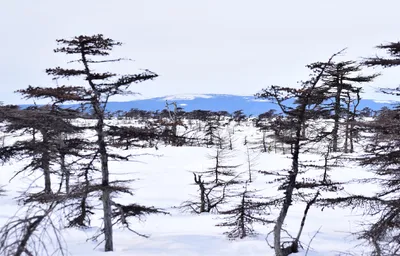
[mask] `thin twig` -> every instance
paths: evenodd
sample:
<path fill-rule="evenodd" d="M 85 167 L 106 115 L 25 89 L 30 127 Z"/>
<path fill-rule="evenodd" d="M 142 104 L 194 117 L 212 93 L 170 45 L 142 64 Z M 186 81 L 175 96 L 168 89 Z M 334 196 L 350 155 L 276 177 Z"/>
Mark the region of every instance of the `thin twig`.
<path fill-rule="evenodd" d="M 320 233 L 320 231 L 322 227 L 322 225 L 315 233 L 310 240 L 307 246 L 307 250 L 306 251 L 305 256 L 307 256 L 312 242 L 314 238 L 315 238 L 318 233 Z"/>

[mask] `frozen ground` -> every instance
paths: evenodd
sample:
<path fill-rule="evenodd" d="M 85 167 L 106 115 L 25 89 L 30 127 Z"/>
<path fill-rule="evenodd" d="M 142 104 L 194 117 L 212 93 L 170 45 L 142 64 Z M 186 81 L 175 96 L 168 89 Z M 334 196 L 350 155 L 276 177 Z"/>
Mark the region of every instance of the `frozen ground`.
<path fill-rule="evenodd" d="M 228 240 L 222 233 L 228 229 L 214 226 L 222 220 L 218 214 L 205 214 L 197 215 L 183 212 L 176 208 L 184 201 L 197 196 L 197 188 L 193 183 L 192 172 L 204 170 L 212 165 L 212 161 L 206 157 L 215 149 L 195 147 L 180 147 L 160 146 L 158 150 L 152 149 L 139 149 L 120 152 L 139 154 L 132 162 L 111 162 L 110 167 L 113 179 L 137 179 L 130 184 L 134 191 L 134 196 L 124 195 L 116 197 L 116 202 L 135 203 L 159 207 L 169 212 L 171 215 L 152 215 L 143 220 L 132 220 L 132 228 L 141 233 L 150 235 L 149 239 L 140 237 L 123 228 L 115 228 L 114 239 L 115 251 L 106 255 L 125 256 L 160 256 L 164 255 L 175 256 L 232 256 L 273 255 L 273 251 L 264 239 L 272 229 L 272 225 L 255 225 L 255 229 L 260 233 L 258 237 L 232 241 Z M 320 256 L 351 255 L 345 253 L 350 251 L 355 255 L 360 255 L 365 248 L 356 246 L 360 243 L 350 234 L 360 229 L 361 213 L 349 209 L 311 208 L 301 240 L 304 245 L 304 250 L 296 255 L 305 256 L 307 247 L 311 240 L 308 256 Z M 66 247 L 70 255 L 104 255 L 103 246 L 98 244 L 102 240 L 94 241 L 90 239 L 101 225 L 101 214 L 96 214 L 92 222 L 92 227 L 87 229 L 63 229 L 62 234 Z M 7 195 L 0 198 L 0 225 L 4 224 L 16 211 L 19 207 L 13 198 L 31 183 L 33 178 L 24 178 L 20 177 L 8 182 L 15 172 L 21 168 L 24 163 L 15 161 L 1 167 L 1 185 L 6 185 Z M 237 171 L 246 174 L 246 148 L 243 144 L 245 135 L 250 140 L 256 129 L 251 126 L 243 126 L 235 133 L 236 145 L 234 163 L 243 164 Z M 261 153 L 257 161 L 256 170 L 277 170 L 290 167 L 289 155 L 270 153 Z M 345 166 L 332 170 L 332 178 L 338 180 L 347 180 L 366 176 L 365 171 L 352 164 L 345 164 Z M 297 231 L 304 209 L 304 204 L 296 203 L 290 209 L 285 228 L 294 235 Z M 266 184 L 267 177 L 254 172 L 255 181 L 251 184 L 252 188 L 260 189 L 262 195 L 271 196 L 280 193 L 275 185 Z M 354 184 L 345 188 L 351 192 L 368 192 L 376 189 L 372 186 Z M 276 217 L 276 210 L 272 210 L 271 220 Z M 309 158 L 315 157 L 309 154 Z"/>

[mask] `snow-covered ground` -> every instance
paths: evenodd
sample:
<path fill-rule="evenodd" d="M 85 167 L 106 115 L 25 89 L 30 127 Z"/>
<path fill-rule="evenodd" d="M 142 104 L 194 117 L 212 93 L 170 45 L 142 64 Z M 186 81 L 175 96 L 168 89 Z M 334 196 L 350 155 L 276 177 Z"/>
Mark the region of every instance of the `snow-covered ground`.
<path fill-rule="evenodd" d="M 177 208 L 181 203 L 198 195 L 197 186 L 194 185 L 192 172 L 201 172 L 212 166 L 212 160 L 207 156 L 214 153 L 215 148 L 195 147 L 175 147 L 159 145 L 158 150 L 153 148 L 145 149 L 119 150 L 123 154 L 139 154 L 131 162 L 110 162 L 111 179 L 136 179 L 131 184 L 135 195 L 118 195 L 114 201 L 126 203 L 135 203 L 163 208 L 170 215 L 151 215 L 142 220 L 131 220 L 131 226 L 136 231 L 151 237 L 145 238 L 136 235 L 126 229 L 117 227 L 114 230 L 114 241 L 115 251 L 106 254 L 124 256 L 134 255 L 139 256 L 229 256 L 275 255 L 265 239 L 272 229 L 272 225 L 254 225 L 259 236 L 231 241 L 223 234 L 228 228 L 215 226 L 222 221 L 222 216 L 213 213 L 195 214 L 184 212 Z M 366 248 L 362 247 L 352 234 L 360 229 L 361 211 L 337 208 L 322 208 L 311 207 L 301 239 L 305 249 L 296 255 L 304 256 L 309 245 L 308 256 L 320 256 L 351 255 L 346 253 L 351 252 L 355 255 L 360 255 Z M 94 200 L 97 206 L 96 214 L 93 218 L 92 227 L 87 229 L 63 229 L 61 233 L 69 255 L 104 255 L 101 237 L 96 241 L 90 239 L 101 226 L 100 201 Z M 6 196 L 0 197 L 0 225 L 4 224 L 19 208 L 14 198 L 30 184 L 34 178 L 19 176 L 9 182 L 10 178 L 24 165 L 24 161 L 13 161 L 1 167 L 1 176 L 0 185 L 6 185 Z M 257 170 L 277 170 L 290 168 L 290 154 L 284 155 L 277 153 L 260 153 L 255 150 L 251 153 L 258 157 L 253 168 L 254 182 L 250 183 L 251 188 L 258 189 L 263 196 L 281 195 L 284 191 L 278 191 L 277 186 L 265 183 L 269 178 L 257 172 Z M 243 164 L 236 171 L 246 178 L 246 147 L 243 143 L 245 137 L 252 142 L 256 141 L 258 131 L 249 123 L 236 128 L 235 135 L 234 157 L 231 161 L 235 164 Z M 332 179 L 344 181 L 367 176 L 366 171 L 350 162 L 332 170 Z M 290 208 L 285 227 L 294 237 L 297 232 L 306 203 L 296 203 Z M 374 191 L 374 186 L 352 184 L 346 186 L 346 191 L 362 193 Z M 272 215 L 266 217 L 273 220 L 276 216 L 277 209 L 272 209 Z M 306 155 L 303 159 L 314 158 L 317 155 Z M 42 184 L 39 178 L 36 183 Z M 272 235 L 268 238 L 272 242 Z"/>

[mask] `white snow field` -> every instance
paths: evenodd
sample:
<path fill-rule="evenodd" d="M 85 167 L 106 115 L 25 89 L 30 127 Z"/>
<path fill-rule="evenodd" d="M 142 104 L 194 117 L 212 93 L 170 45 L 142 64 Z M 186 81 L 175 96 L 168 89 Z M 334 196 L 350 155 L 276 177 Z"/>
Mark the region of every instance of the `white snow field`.
<path fill-rule="evenodd" d="M 138 154 L 129 162 L 110 162 L 111 180 L 136 179 L 129 184 L 134 191 L 134 196 L 121 194 L 115 195 L 114 201 L 125 203 L 135 203 L 162 208 L 171 215 L 150 215 L 141 220 L 131 219 L 131 227 L 137 232 L 148 235 L 148 238 L 141 237 L 118 225 L 114 229 L 114 242 L 115 252 L 103 253 L 102 237 L 95 241 L 90 238 L 101 228 L 101 201 L 94 197 L 92 202 L 96 205 L 96 214 L 92 217 L 91 227 L 86 229 L 70 228 L 61 230 L 62 241 L 69 255 L 86 256 L 98 255 L 121 256 L 244 256 L 275 255 L 265 239 L 272 229 L 272 224 L 266 225 L 254 224 L 255 229 L 260 235 L 231 241 L 223 234 L 228 228 L 215 226 L 222 221 L 222 216 L 216 213 L 198 214 L 184 212 L 177 207 L 186 200 L 198 198 L 197 186 L 193 182 L 193 172 L 201 172 L 212 166 L 213 162 L 207 156 L 215 151 L 215 148 L 195 147 L 175 147 L 159 145 L 158 150 L 153 148 L 145 149 L 117 150 L 122 154 Z M 361 230 L 362 212 L 358 210 L 335 208 L 327 208 L 323 209 L 313 206 L 308 215 L 301 241 L 304 248 L 296 255 L 305 256 L 361 255 L 367 248 L 359 245 L 361 241 L 356 240 L 352 233 Z M 9 182 L 10 178 L 24 166 L 24 161 L 12 161 L 1 167 L 0 185 L 5 185 L 6 194 L 0 198 L 0 225 L 4 225 L 17 211 L 21 206 L 13 199 L 35 183 L 40 190 L 42 181 L 39 175 L 28 176 L 28 173 L 21 174 Z M 251 189 L 258 189 L 261 196 L 283 195 L 283 191 L 277 189 L 277 185 L 266 184 L 266 180 L 271 180 L 256 170 L 278 170 L 290 168 L 290 154 L 272 153 L 262 153 L 257 149 L 251 149 L 252 156 L 258 156 L 253 167 L 254 180 L 250 185 Z M 243 142 L 246 137 L 249 142 L 254 143 L 259 139 L 260 133 L 250 122 L 243 122 L 235 131 L 234 157 L 229 160 L 231 164 L 243 164 L 235 170 L 247 179 L 246 147 Z M 342 167 L 331 169 L 332 180 L 348 181 L 354 178 L 367 177 L 368 173 L 354 163 L 348 162 Z M 296 236 L 306 203 L 297 202 L 292 205 L 285 223 L 285 229 Z M 375 190 L 374 185 L 360 185 L 353 183 L 346 186 L 346 191 L 353 193 L 369 193 Z M 55 225 L 61 227 L 66 224 L 61 216 L 53 216 Z M 272 220 L 276 218 L 277 209 L 271 209 L 271 215 L 265 217 Z M 314 158 L 319 155 L 303 155 L 303 159 Z M 5 138 L 6 143 L 14 139 L 10 135 Z M 51 248 L 51 244 L 44 235 L 43 240 Z M 55 240 L 55 235 L 49 232 L 49 236 Z M 274 240 L 270 234 L 269 241 Z M 345 190 L 339 193 L 346 194 Z"/>

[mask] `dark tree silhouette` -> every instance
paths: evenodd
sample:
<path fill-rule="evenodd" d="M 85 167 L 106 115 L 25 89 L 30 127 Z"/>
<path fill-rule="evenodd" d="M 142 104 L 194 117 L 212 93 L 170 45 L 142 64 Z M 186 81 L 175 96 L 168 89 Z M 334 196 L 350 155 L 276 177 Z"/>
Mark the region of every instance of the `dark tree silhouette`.
<path fill-rule="evenodd" d="M 238 125 L 240 125 L 242 121 L 246 119 L 247 116 L 243 113 L 243 110 L 237 110 L 233 112 L 232 117 L 235 122 L 237 122 Z"/>
<path fill-rule="evenodd" d="M 372 67 L 376 66 L 380 66 L 386 68 L 391 67 L 395 67 L 400 65 L 400 42 L 391 42 L 389 43 L 380 45 L 376 47 L 376 48 L 384 50 L 390 55 L 390 58 L 377 57 L 367 58 L 363 61 L 363 64 Z"/>
<path fill-rule="evenodd" d="M 353 112 L 350 111 L 350 106 L 352 102 L 352 95 L 356 95 L 359 97 L 360 88 L 353 85 L 356 83 L 358 84 L 371 82 L 375 78 L 377 77 L 377 74 L 369 75 L 363 75 L 360 73 L 362 70 L 361 64 L 359 64 L 354 61 L 344 61 L 340 62 L 323 63 L 319 62 L 309 65 L 309 68 L 315 72 L 318 72 L 325 67 L 325 71 L 321 79 L 324 85 L 324 86 L 320 88 L 320 93 L 326 93 L 326 99 L 330 98 L 334 99 L 332 103 L 327 103 L 328 107 L 333 110 L 334 125 L 332 131 L 333 142 L 332 147 L 333 152 L 339 151 L 338 143 L 340 119 L 344 114 L 347 115 L 346 125 L 348 126 L 351 119 L 353 119 Z M 349 129 L 347 129 L 346 137 L 348 140 L 349 133 Z M 346 106 L 342 105 L 344 101 Z M 359 104 L 356 103 L 355 106 Z"/>
<path fill-rule="evenodd" d="M 204 129 L 204 134 L 206 141 L 206 143 L 207 147 L 211 146 L 216 145 L 216 144 L 220 146 L 221 138 L 219 135 L 219 133 L 220 127 L 218 122 L 213 116 L 209 116 L 207 119 Z"/>
<path fill-rule="evenodd" d="M 274 229 L 274 248 L 276 256 L 286 256 L 297 251 L 299 245 L 296 239 L 287 246 L 283 245 L 281 241 L 281 234 L 283 225 L 290 207 L 292 205 L 294 192 L 297 184 L 297 180 L 300 170 L 300 165 L 299 158 L 306 139 L 303 136 L 304 123 L 311 118 L 315 118 L 322 113 L 317 107 L 326 99 L 324 94 L 320 92 L 322 88 L 319 84 L 332 60 L 339 53 L 335 53 L 318 71 L 315 71 L 311 79 L 302 83 L 302 87 L 297 89 L 286 87 L 272 86 L 263 90 L 263 91 L 255 96 L 259 98 L 274 100 L 279 106 L 284 114 L 292 121 L 294 132 L 293 137 L 288 141 L 292 146 L 292 165 L 286 177 L 282 179 L 283 183 L 281 189 L 284 189 L 284 198 Z M 285 101 L 289 99 L 294 99 L 295 105 L 291 106 L 285 105 Z"/>
<path fill-rule="evenodd" d="M 125 95 L 131 93 L 128 89 L 131 84 L 138 83 L 156 78 L 156 74 L 148 70 L 140 74 L 126 75 L 119 75 L 109 72 L 96 72 L 94 66 L 98 64 L 117 62 L 124 59 L 106 59 L 112 49 L 116 46 L 120 46 L 121 43 L 105 37 L 102 34 L 90 36 L 78 36 L 71 39 L 60 39 L 56 42 L 61 46 L 53 52 L 76 56 L 76 61 L 82 68 L 72 69 L 59 67 L 47 69 L 46 73 L 56 79 L 76 77 L 82 77 L 88 86 L 61 86 L 54 88 L 29 87 L 26 91 L 28 91 L 32 97 L 41 98 L 49 98 L 58 103 L 73 102 L 77 102 L 85 107 L 89 107 L 92 113 L 92 117 L 96 120 L 96 124 L 92 128 L 96 135 L 96 143 L 97 147 L 93 155 L 95 159 L 99 159 L 101 168 L 101 184 L 91 186 L 97 188 L 102 192 L 103 214 L 105 242 L 105 251 L 113 251 L 112 212 L 112 206 L 111 193 L 116 191 L 127 192 L 126 188 L 110 183 L 108 162 L 109 158 L 124 159 L 119 156 L 108 153 L 106 137 L 107 127 L 105 123 L 106 114 L 106 107 L 110 97 L 117 95 Z"/>
<path fill-rule="evenodd" d="M 398 170 L 400 165 L 400 152 L 399 148 L 400 144 L 400 109 L 397 107 L 393 110 L 386 108 L 381 110 L 373 122 L 363 122 L 361 129 L 365 130 L 369 136 L 364 139 L 366 145 L 364 146 L 365 154 L 359 159 L 363 167 L 372 171 L 376 177 L 362 180 L 361 182 L 375 183 L 380 185 L 381 190 L 371 196 L 355 195 L 339 198 L 333 198 L 325 201 L 330 205 L 339 205 L 347 207 L 363 207 L 366 213 L 376 217 L 374 222 L 365 225 L 364 231 L 360 232 L 358 237 L 369 242 L 373 248 L 372 255 L 397 255 L 400 250 L 400 245 L 399 241 L 400 233 L 400 220 L 399 218 L 400 206 L 398 199 L 400 190 L 400 178 Z M 392 43 L 394 42 L 377 46 L 377 48 L 386 50 L 390 57 L 378 57 L 366 58 L 363 63 L 367 66 L 373 67 L 378 66 L 386 68 L 391 67 L 395 67 L 400 65 L 400 43 Z M 400 96 L 400 88 L 381 88 L 382 93 Z"/>
<path fill-rule="evenodd" d="M 1 111 L 2 119 L 8 121 L 5 127 L 6 132 L 21 132 L 24 134 L 32 132 L 31 139 L 17 141 L 11 145 L 0 148 L 0 157 L 3 161 L 7 161 L 13 158 L 19 159 L 30 158 L 32 161 L 15 175 L 28 170 L 35 171 L 42 171 L 44 179 L 44 194 L 52 194 L 52 182 L 51 175 L 56 173 L 52 165 L 60 164 L 61 173 L 59 174 L 66 178 L 67 193 L 69 189 L 69 172 L 65 162 L 65 156 L 75 154 L 73 148 L 64 146 L 73 143 L 77 146 L 80 143 L 73 139 L 61 138 L 64 136 L 77 133 L 82 130 L 66 120 L 78 117 L 78 113 L 74 111 L 65 110 L 53 105 L 54 106 L 30 107 L 25 109 L 13 108 L 11 109 L 7 106 L 1 107 Z M 41 134 L 40 138 L 35 133 Z M 24 94 L 26 92 L 20 91 Z"/>

